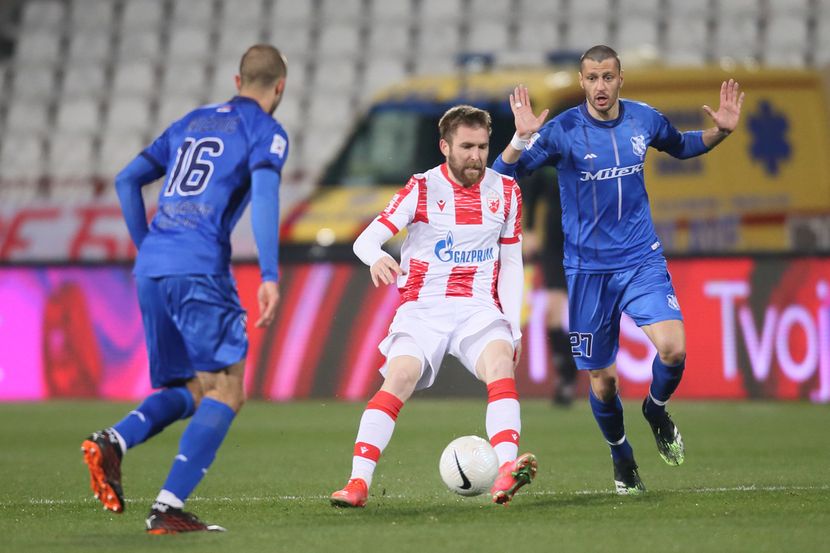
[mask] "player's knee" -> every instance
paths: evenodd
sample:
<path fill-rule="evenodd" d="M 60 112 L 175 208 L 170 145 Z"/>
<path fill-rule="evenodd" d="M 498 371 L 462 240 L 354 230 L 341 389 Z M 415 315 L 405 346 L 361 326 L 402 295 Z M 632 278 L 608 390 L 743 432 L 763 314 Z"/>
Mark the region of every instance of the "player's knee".
<path fill-rule="evenodd" d="M 402 399 L 410 396 L 414 391 L 420 376 L 419 372 L 412 370 L 395 367 L 390 367 L 386 375 L 384 386 L 385 389 L 397 397 Z"/>
<path fill-rule="evenodd" d="M 684 362 L 686 357 L 686 350 L 682 343 L 669 343 L 658 349 L 658 354 L 662 363 L 667 366 L 677 366 Z"/>
<path fill-rule="evenodd" d="M 494 359 L 489 367 L 487 367 L 487 372 L 485 380 L 489 382 L 505 378 L 514 378 L 513 358 L 509 355 L 500 355 Z"/>
<path fill-rule="evenodd" d="M 613 401 L 619 390 L 618 385 L 618 378 L 614 375 L 603 375 L 603 376 L 591 379 L 591 386 L 594 394 L 600 401 L 607 402 Z"/>
<path fill-rule="evenodd" d="M 204 395 L 204 391 L 201 385 L 199 380 L 194 378 L 186 383 L 186 387 L 192 397 L 194 408 L 198 408 Z"/>

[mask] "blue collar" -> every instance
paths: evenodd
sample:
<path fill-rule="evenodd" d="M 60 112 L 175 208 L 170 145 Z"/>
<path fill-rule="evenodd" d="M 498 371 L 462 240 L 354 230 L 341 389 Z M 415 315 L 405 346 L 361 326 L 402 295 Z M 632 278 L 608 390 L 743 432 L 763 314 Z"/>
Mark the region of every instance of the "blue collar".
<path fill-rule="evenodd" d="M 580 112 L 587 121 L 600 128 L 613 128 L 619 125 L 624 118 L 625 112 L 625 104 L 620 100 L 618 100 L 619 106 L 619 114 L 616 119 L 607 121 L 594 118 L 589 112 L 587 108 L 587 100 L 579 105 Z"/>

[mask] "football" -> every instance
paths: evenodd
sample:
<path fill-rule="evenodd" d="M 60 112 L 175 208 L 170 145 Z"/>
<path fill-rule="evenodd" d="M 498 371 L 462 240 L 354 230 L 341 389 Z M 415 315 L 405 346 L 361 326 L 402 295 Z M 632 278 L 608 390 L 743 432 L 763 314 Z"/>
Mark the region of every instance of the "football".
<path fill-rule="evenodd" d="M 439 470 L 442 480 L 451 491 L 463 496 L 475 496 L 488 491 L 492 486 L 498 473 L 498 459 L 495 451 L 488 441 L 478 436 L 464 436 L 455 439 L 449 443 L 442 453 L 439 463 Z"/>

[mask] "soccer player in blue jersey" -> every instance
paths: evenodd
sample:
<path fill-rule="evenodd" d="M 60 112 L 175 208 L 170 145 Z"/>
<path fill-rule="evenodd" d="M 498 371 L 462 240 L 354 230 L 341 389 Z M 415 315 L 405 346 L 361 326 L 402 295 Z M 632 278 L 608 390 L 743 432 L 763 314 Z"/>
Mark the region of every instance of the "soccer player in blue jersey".
<path fill-rule="evenodd" d="M 147 440 L 177 420 L 192 417 L 181 438 L 177 456 L 146 521 L 146 530 L 153 534 L 225 530 L 219 526 L 206 524 L 183 509 L 185 501 L 206 473 L 244 400 L 243 377 L 247 349 L 246 320 L 230 270 L 230 233 L 249 202 L 262 279 L 258 292 L 259 316 L 257 328 L 273 323 L 279 297 L 277 285 L 279 192 L 280 175 L 288 153 L 288 139 L 284 128 L 271 117 L 283 96 L 287 71 L 285 59 L 275 47 L 255 44 L 244 53 L 236 81 L 239 94 L 225 103 L 201 106 L 174 123 L 117 175 L 115 184 L 128 229 L 138 251 L 134 272 L 146 337 L 152 387 L 159 389 L 114 426 L 92 434 L 81 444 L 94 493 L 107 509 L 120 514 L 125 509 L 121 480 L 121 460 L 127 450 Z M 148 226 L 140 188 L 164 176 L 157 212 Z"/>
<path fill-rule="evenodd" d="M 624 76 L 615 50 L 602 45 L 589 48 L 580 59 L 579 82 L 585 93 L 585 102 L 561 113 L 543 125 L 548 109 L 536 116 L 532 110 L 527 89 L 519 85 L 509 97 L 517 134 L 492 166 L 497 172 L 520 177 L 546 164 L 557 167 L 562 206 L 562 222 L 565 238 L 564 257 L 569 299 L 570 341 L 578 368 L 590 371 L 590 404 L 598 424 L 611 449 L 617 494 L 639 494 L 645 491 L 631 447 L 626 438 L 615 363 L 621 313 L 629 314 L 658 349 L 653 362 L 653 379 L 641 409 L 652 430 L 661 456 L 670 466 L 683 463 L 685 452 L 681 435 L 664 407 L 681 380 L 686 358 L 685 334 L 680 309 L 666 265 L 662 247 L 653 226 L 643 175 L 646 150 L 650 146 L 681 159 L 702 155 L 716 146 L 737 128 L 744 96 L 734 80 L 722 83 L 718 111 L 702 106 L 715 125 L 703 131 L 679 132 L 662 114 L 646 104 L 618 98 Z"/>

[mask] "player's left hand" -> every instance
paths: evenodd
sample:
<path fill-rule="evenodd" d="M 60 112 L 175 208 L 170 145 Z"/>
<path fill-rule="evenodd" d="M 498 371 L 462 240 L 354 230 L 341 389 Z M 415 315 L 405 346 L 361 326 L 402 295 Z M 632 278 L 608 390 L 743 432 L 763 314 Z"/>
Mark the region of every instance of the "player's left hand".
<path fill-rule="evenodd" d="M 718 110 L 714 111 L 707 105 L 703 105 L 703 109 L 712 119 L 716 125 L 719 131 L 729 134 L 736 129 L 740 118 L 741 107 L 744 99 L 745 94 L 739 90 L 739 83 L 732 79 L 723 82 L 720 91 L 720 104 Z"/>
<path fill-rule="evenodd" d="M 263 328 L 273 323 L 276 315 L 276 311 L 279 300 L 279 290 L 276 282 L 270 281 L 263 281 L 260 285 L 258 292 L 258 304 L 260 316 L 255 325 L 258 328 Z"/>

